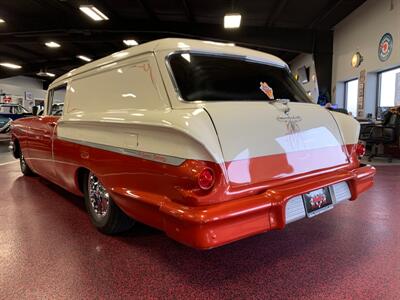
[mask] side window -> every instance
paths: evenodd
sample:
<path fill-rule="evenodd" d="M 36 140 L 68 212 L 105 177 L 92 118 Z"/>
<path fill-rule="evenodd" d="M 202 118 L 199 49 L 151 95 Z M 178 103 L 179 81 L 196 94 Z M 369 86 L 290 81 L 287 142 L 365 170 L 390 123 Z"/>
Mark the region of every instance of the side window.
<path fill-rule="evenodd" d="M 57 116 L 62 116 L 64 108 L 64 101 L 66 93 L 66 89 L 67 87 L 68 86 L 64 85 L 55 88 L 49 91 L 48 101 L 48 105 L 47 109 L 48 115 Z"/>
<path fill-rule="evenodd" d="M 111 111 L 133 109 L 160 109 L 169 106 L 161 98 L 156 83 L 158 76 L 158 70 L 153 56 L 147 55 L 144 57 L 136 57 L 126 61 L 115 63 L 116 67 L 112 69 L 106 69 L 106 66 L 115 66 L 112 64 L 103 66 L 91 74 L 84 77 L 73 78 L 68 91 L 69 95 L 68 102 L 68 111 L 65 113 L 71 113 L 75 111 L 94 112 L 112 110 Z"/>
<path fill-rule="evenodd" d="M 351 112 L 352 116 L 356 117 L 357 115 L 357 111 L 358 91 L 358 81 L 357 79 L 346 82 L 345 85 L 346 89 L 345 90 L 345 100 L 346 108 L 348 112 Z"/>

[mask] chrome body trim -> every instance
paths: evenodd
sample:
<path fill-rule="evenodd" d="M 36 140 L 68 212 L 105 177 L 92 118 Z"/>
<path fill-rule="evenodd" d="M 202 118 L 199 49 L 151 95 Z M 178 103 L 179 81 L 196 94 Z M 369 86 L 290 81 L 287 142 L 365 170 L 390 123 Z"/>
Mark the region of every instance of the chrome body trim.
<path fill-rule="evenodd" d="M 301 195 L 290 199 L 287 203 L 286 206 L 286 224 L 291 223 L 306 217 L 306 214 L 303 202 L 303 199 Z"/>
<path fill-rule="evenodd" d="M 171 165 L 178 166 L 182 164 L 186 159 L 177 157 L 160 154 L 149 152 L 140 151 L 131 149 L 95 143 L 91 142 L 59 137 L 57 139 L 77 144 L 94 148 L 98 149 L 112 152 L 129 156 L 135 157 L 152 161 L 159 162 Z"/>
<path fill-rule="evenodd" d="M 351 193 L 349 188 L 347 182 L 344 181 L 333 185 L 331 186 L 331 190 L 333 191 L 332 195 L 334 195 L 334 199 L 335 203 L 339 203 L 346 200 L 350 200 L 351 198 Z"/>

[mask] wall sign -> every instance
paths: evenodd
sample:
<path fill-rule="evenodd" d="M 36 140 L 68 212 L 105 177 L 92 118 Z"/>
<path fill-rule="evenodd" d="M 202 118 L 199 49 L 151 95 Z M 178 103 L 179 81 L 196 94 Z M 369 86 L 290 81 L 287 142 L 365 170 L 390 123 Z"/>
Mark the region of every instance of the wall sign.
<path fill-rule="evenodd" d="M 365 99 L 365 89 L 366 75 L 366 71 L 364 68 L 360 73 L 359 77 L 358 90 L 357 112 L 357 117 L 359 118 L 363 118 L 365 114 L 365 109 L 364 105 Z"/>
<path fill-rule="evenodd" d="M 379 60 L 383 62 L 387 61 L 389 59 L 393 49 L 393 38 L 391 34 L 389 33 L 385 33 L 382 37 L 379 43 L 378 54 Z"/>

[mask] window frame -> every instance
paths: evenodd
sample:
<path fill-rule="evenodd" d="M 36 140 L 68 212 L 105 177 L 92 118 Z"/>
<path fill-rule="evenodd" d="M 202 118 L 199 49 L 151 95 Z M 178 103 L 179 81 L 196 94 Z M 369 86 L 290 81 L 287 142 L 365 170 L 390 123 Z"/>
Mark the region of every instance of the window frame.
<path fill-rule="evenodd" d="M 48 90 L 47 102 L 46 115 L 47 116 L 57 116 L 52 114 L 51 113 L 52 108 L 53 104 L 53 101 L 54 91 L 64 88 L 65 88 L 66 93 L 68 89 L 68 85 L 67 83 L 63 83 Z M 63 116 L 64 114 L 64 108 L 62 112 L 63 113 L 59 116 Z M 65 99 L 64 97 L 64 101 L 65 103 Z M 66 95 L 65 96 L 66 98 Z"/>

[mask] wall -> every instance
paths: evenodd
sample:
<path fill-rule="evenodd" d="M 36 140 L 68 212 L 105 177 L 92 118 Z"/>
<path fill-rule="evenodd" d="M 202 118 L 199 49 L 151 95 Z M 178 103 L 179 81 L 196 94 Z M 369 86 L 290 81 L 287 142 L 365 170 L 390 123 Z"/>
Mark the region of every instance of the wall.
<path fill-rule="evenodd" d="M 337 25 L 334 29 L 333 64 L 333 68 L 332 85 L 335 102 L 342 106 L 344 105 L 344 82 L 358 77 L 362 69 L 367 70 L 366 85 L 365 113 L 371 113 L 375 116 L 375 110 L 377 98 L 377 72 L 395 67 L 400 65 L 400 0 L 369 0 L 361 6 Z M 378 57 L 378 45 L 381 38 L 387 32 L 392 34 L 394 41 L 393 51 L 389 60 L 385 62 L 381 62 Z M 362 54 L 364 60 L 359 68 L 353 68 L 351 65 L 351 59 L 353 55 L 357 51 Z"/>
<path fill-rule="evenodd" d="M 18 101 L 18 99 L 25 99 L 25 92 L 31 92 L 33 96 L 33 99 L 44 99 L 46 94 L 46 90 L 43 90 L 43 86 L 42 81 L 33 78 L 22 76 L 17 76 L 13 77 L 7 78 L 0 80 L 0 89 L 1 93 L 5 93 L 5 94 L 13 96 L 13 101 Z M 29 104 L 24 101 L 21 103 L 27 108 L 29 108 Z"/>
<path fill-rule="evenodd" d="M 318 89 L 318 85 L 316 75 L 315 65 L 312 54 L 301 54 L 298 56 L 289 64 L 293 74 L 297 74 L 298 67 L 299 68 L 304 66 L 309 67 L 310 67 L 310 73 L 309 82 L 305 84 L 300 83 L 303 87 L 306 92 L 310 92 L 311 94 L 310 96 L 312 100 L 316 103 L 318 99 L 319 94 Z"/>

